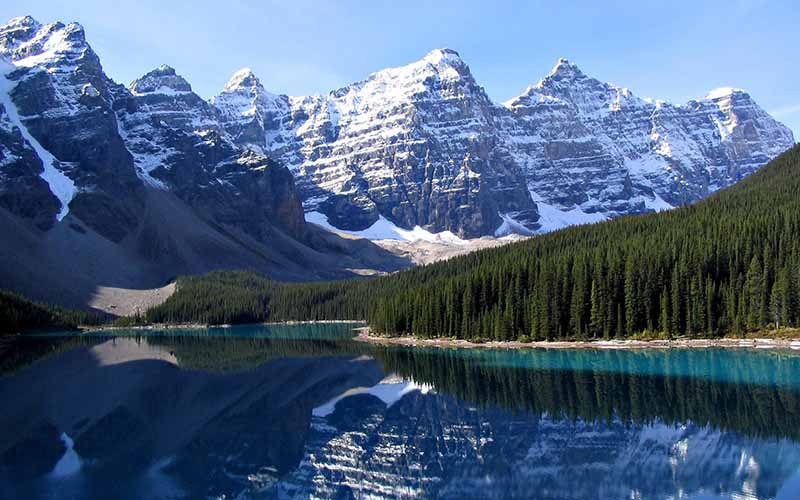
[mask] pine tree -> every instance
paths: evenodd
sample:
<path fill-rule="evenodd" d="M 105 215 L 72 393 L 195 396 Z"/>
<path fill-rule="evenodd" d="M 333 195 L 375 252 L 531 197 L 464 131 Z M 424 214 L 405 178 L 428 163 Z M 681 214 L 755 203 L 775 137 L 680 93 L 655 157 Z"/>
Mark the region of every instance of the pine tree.
<path fill-rule="evenodd" d="M 765 289 L 763 273 L 763 269 L 758 257 L 754 255 L 751 260 L 746 276 L 745 289 L 745 300 L 747 311 L 746 322 L 747 329 L 754 330 L 761 328 L 764 323 L 763 309 L 762 304 L 764 301 Z"/>
<path fill-rule="evenodd" d="M 673 339 L 673 334 L 670 310 L 670 300 L 667 288 L 665 287 L 662 292 L 660 298 L 660 316 L 659 327 L 666 335 L 668 339 Z"/>
<path fill-rule="evenodd" d="M 604 314 L 606 307 L 604 301 L 602 292 L 596 280 L 593 280 L 591 287 L 591 295 L 590 299 L 591 305 L 589 330 L 592 338 L 599 338 L 603 336 L 604 324 L 605 321 Z"/>

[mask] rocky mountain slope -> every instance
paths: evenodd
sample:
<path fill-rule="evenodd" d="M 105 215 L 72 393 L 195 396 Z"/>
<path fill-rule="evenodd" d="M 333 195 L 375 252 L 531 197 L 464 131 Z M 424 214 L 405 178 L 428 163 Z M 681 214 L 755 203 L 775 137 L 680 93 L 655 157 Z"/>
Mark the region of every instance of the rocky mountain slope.
<path fill-rule="evenodd" d="M 531 194 L 536 201 L 563 210 L 575 210 L 607 217 L 664 209 L 696 201 L 745 177 L 794 144 L 792 132 L 773 119 L 743 91 L 734 89 L 716 89 L 703 98 L 678 106 L 662 101 L 651 102 L 635 96 L 630 90 L 601 82 L 585 75 L 572 63 L 562 58 L 544 79 L 504 105 L 508 115 L 503 121 L 512 152 L 520 163 Z"/>
<path fill-rule="evenodd" d="M 145 288 L 159 286 L 177 274 L 202 272 L 217 268 L 252 268 L 281 279 L 326 279 L 354 275 L 353 270 L 367 268 L 392 271 L 406 263 L 366 242 L 342 239 L 306 224 L 291 171 L 262 154 L 236 145 L 219 121 L 218 111 L 191 90 L 191 86 L 172 69 L 163 65 L 124 88 L 107 77 L 80 24 L 42 24 L 25 16 L 0 27 L 0 228 L 8 236 L 1 247 L 0 283 L 35 298 L 85 306 L 96 287 Z"/>
<path fill-rule="evenodd" d="M 493 105 L 454 50 L 436 50 L 412 65 L 376 72 L 366 80 L 335 91 L 326 96 L 290 97 L 269 95 L 252 73 L 238 72 L 212 102 L 219 108 L 229 129 L 239 142 L 260 148 L 289 166 L 295 174 L 307 209 L 323 212 L 334 226 L 344 229 L 363 229 L 375 223 L 381 215 L 403 227 L 423 226 L 438 232 L 446 230 L 470 237 L 493 233 L 500 221 L 499 213 L 513 212 L 532 227 L 539 216 L 520 179 L 520 172 L 507 151 L 498 146 Z"/>
<path fill-rule="evenodd" d="M 761 109 L 745 91 L 721 88 L 681 106 L 638 98 L 631 91 L 585 76 L 575 65 L 562 58 L 545 78 L 502 106 L 491 102 L 456 51 L 438 48 L 413 64 L 376 72 L 366 79 L 325 95 L 294 97 L 271 95 L 250 70 L 240 70 L 211 102 L 219 109 L 224 125 L 236 142 L 267 153 L 292 168 L 307 212 L 321 212 L 335 228 L 361 231 L 384 218 L 404 228 L 419 226 L 433 232 L 451 231 L 463 238 L 495 234 L 544 232 L 575 223 L 594 222 L 616 216 L 666 209 L 697 200 L 748 175 L 795 143 L 791 132 Z"/>

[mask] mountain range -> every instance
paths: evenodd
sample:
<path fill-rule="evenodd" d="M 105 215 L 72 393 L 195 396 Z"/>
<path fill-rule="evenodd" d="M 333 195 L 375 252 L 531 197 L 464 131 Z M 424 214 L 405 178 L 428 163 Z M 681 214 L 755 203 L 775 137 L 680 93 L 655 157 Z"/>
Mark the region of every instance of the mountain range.
<path fill-rule="evenodd" d="M 12 237 L 0 244 L 0 280 L 6 288 L 72 305 L 86 305 L 97 288 L 142 288 L 160 285 L 176 276 L 221 268 L 249 268 L 287 280 L 330 279 L 398 269 L 410 263 L 366 241 L 336 236 L 307 220 L 347 231 L 362 231 L 379 224 L 468 238 L 544 232 L 568 225 L 669 208 L 697 200 L 744 177 L 795 143 L 791 132 L 761 109 L 745 91 L 723 88 L 680 106 L 637 98 L 631 91 L 588 77 L 563 58 L 544 79 L 504 105 L 493 104 L 456 51 L 437 48 L 415 63 L 374 73 L 365 80 L 323 95 L 296 97 L 271 94 L 250 70 L 237 71 L 219 95 L 205 101 L 172 67 L 161 65 L 125 87 L 107 77 L 80 24 L 43 24 L 23 16 L 0 27 L 0 229 Z"/>
<path fill-rule="evenodd" d="M 391 271 L 407 265 L 405 261 L 363 240 L 344 239 L 306 223 L 293 176 L 287 168 L 263 155 L 237 146 L 220 124 L 217 110 L 191 91 L 191 87 L 170 68 L 160 67 L 124 88 L 106 76 L 79 23 L 43 25 L 25 16 L 0 27 L 0 174 L 0 230 L 6 236 L 0 246 L 0 284 L 34 298 L 78 306 L 92 304 L 98 289 L 156 288 L 180 274 L 199 273 L 218 268 L 248 268 L 286 280 L 335 279 L 362 273 Z"/>
<path fill-rule="evenodd" d="M 462 237 L 544 232 L 577 223 L 594 222 L 622 215 L 644 213 L 692 203 L 745 177 L 794 144 L 792 132 L 769 116 L 745 91 L 729 88 L 715 89 L 703 98 L 679 105 L 639 98 L 629 90 L 588 77 L 574 64 L 562 58 L 545 78 L 501 106 L 493 103 L 455 50 L 436 49 L 415 63 L 374 73 L 365 80 L 323 95 L 298 97 L 279 96 L 269 93 L 249 69 L 238 71 L 211 103 L 219 109 L 224 125 L 236 143 L 264 153 L 287 165 L 295 175 L 306 211 L 320 211 L 336 228 L 361 230 L 383 217 L 404 228 L 423 227 L 433 232 L 450 231 Z"/>

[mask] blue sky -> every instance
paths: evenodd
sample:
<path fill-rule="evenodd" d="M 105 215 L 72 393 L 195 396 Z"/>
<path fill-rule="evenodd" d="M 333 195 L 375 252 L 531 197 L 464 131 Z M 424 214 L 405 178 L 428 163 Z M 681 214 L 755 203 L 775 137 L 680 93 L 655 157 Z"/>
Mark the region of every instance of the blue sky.
<path fill-rule="evenodd" d="M 394 1 L 228 0 L 206 1 L 139 0 L 135 2 L 4 0 L 0 6 L 2 20 L 28 13 L 43 22 L 75 20 L 82 23 L 109 76 L 124 84 L 162 63 L 174 66 L 204 98 L 217 93 L 234 71 L 244 66 L 251 67 L 270 91 L 295 95 L 324 92 L 362 79 L 378 69 L 413 62 L 435 47 L 449 47 L 459 51 L 489 95 L 498 103 L 516 95 L 546 74 L 560 56 L 569 58 L 589 75 L 630 88 L 638 95 L 681 103 L 722 85 L 747 89 L 762 106 L 791 127 L 800 141 L 800 64 L 796 63 L 800 41 L 800 9 L 795 1 L 742 0 L 649 2 L 485 1 Z"/>

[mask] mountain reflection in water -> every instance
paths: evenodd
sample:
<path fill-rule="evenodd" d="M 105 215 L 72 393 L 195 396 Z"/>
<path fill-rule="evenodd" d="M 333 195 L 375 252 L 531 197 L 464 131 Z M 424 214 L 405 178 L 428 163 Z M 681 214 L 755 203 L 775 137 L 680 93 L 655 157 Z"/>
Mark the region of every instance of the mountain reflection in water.
<path fill-rule="evenodd" d="M 5 374 L 0 384 L 0 498 L 354 498 L 391 497 L 592 499 L 669 498 L 799 498 L 800 490 L 800 357 L 791 352 L 713 349 L 648 351 L 545 350 L 527 351 L 420 349 L 372 346 L 350 340 L 352 325 L 253 326 L 195 331 L 134 332 L 121 336 L 22 338 L 0 366 Z"/>

